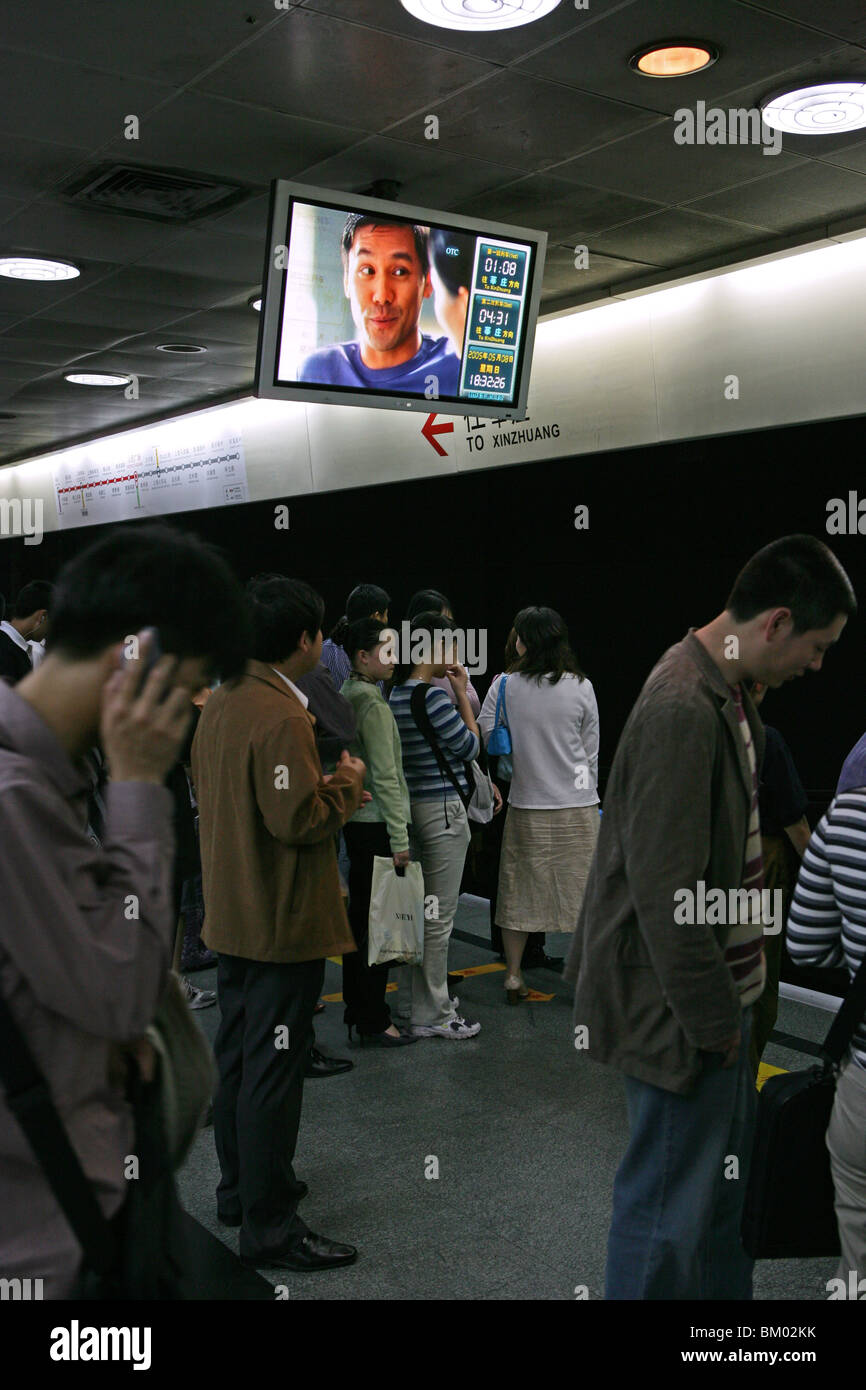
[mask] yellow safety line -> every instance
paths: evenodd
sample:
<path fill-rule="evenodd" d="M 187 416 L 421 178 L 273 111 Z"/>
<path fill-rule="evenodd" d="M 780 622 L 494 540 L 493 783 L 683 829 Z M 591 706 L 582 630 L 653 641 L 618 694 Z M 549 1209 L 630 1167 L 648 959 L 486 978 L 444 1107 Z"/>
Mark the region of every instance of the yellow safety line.
<path fill-rule="evenodd" d="M 766 1080 L 771 1076 L 786 1073 L 787 1069 L 772 1066 L 762 1062 L 759 1065 L 759 1070 L 756 1085 L 758 1090 L 761 1090 Z"/>

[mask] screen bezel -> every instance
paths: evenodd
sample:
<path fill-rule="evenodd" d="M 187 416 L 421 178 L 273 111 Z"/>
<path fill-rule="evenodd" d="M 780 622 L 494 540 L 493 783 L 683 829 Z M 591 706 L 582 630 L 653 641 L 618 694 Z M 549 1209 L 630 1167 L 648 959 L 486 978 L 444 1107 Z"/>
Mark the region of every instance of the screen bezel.
<path fill-rule="evenodd" d="M 500 223 L 467 218 L 448 213 L 276 179 L 272 183 L 262 288 L 261 318 L 256 358 L 255 395 L 269 399 L 325 404 L 338 404 L 448 415 L 508 419 L 525 419 L 547 243 L 546 232 Z M 523 305 L 522 343 L 518 345 L 518 387 L 514 402 L 465 401 L 411 396 L 323 384 L 277 382 L 279 342 L 288 267 L 276 267 L 275 247 L 285 246 L 292 200 L 342 211 L 367 212 L 480 236 L 509 238 L 532 245 L 529 292 Z"/>

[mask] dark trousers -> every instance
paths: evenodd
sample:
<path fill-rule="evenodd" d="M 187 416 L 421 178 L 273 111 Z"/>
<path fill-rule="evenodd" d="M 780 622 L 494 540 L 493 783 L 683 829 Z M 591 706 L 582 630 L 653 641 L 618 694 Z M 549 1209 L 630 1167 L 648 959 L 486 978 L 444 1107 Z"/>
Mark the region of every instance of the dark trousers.
<path fill-rule="evenodd" d="M 218 1210 L 226 1216 L 241 1215 L 240 1254 L 245 1257 L 274 1253 L 304 1236 L 309 1229 L 297 1213 L 299 1195 L 293 1164 L 301 1111 L 305 1057 L 312 1039 L 312 1015 L 322 987 L 325 965 L 324 959 L 294 964 L 265 963 L 219 954 L 217 979 L 221 1019 L 214 1047 L 220 1082 L 214 1102 L 214 1133 L 222 1177 L 217 1189 Z"/>
<path fill-rule="evenodd" d="M 366 1034 L 384 1032 L 391 1024 L 390 1009 L 385 1002 L 389 965 L 368 967 L 368 925 L 374 856 L 392 858 L 387 828 L 383 822 L 349 822 L 344 827 L 345 842 L 350 861 L 348 917 L 358 951 L 343 956 L 344 1021 Z"/>

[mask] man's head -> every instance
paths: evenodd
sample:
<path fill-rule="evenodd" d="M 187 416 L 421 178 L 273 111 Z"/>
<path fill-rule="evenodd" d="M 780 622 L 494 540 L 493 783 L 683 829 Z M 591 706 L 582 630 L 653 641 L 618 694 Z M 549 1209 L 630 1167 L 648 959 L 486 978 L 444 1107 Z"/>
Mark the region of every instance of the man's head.
<path fill-rule="evenodd" d="M 279 668 L 292 679 L 313 670 L 321 659 L 324 600 L 306 583 L 274 574 L 262 574 L 249 581 L 246 590 L 252 626 L 252 654 L 255 659 Z"/>
<path fill-rule="evenodd" d="M 345 292 L 349 300 L 365 364 L 380 369 L 399 365 L 415 355 L 420 345 L 419 321 L 423 300 L 432 294 L 429 269 L 428 229 L 415 224 L 351 213 L 347 218 L 341 242 Z"/>
<path fill-rule="evenodd" d="M 739 573 L 727 601 L 723 619 L 730 619 L 737 632 L 743 673 L 769 687 L 776 687 L 808 670 L 819 671 L 826 651 L 837 641 L 849 617 L 857 612 L 857 602 L 851 582 L 839 561 L 822 541 L 807 535 L 792 535 L 777 540 L 756 553 Z"/>
<path fill-rule="evenodd" d="M 158 524 L 135 528 L 123 526 L 86 549 L 61 569 L 53 595 L 48 655 L 39 672 L 55 671 L 66 681 L 74 671 L 75 687 L 82 701 L 91 701 L 92 742 L 96 742 L 102 687 L 129 648 L 129 641 L 147 627 L 156 628 L 162 653 L 180 661 L 172 683 L 188 688 L 191 695 L 219 676 L 225 681 L 240 672 L 248 653 L 249 629 L 242 588 L 221 555 L 197 538 Z"/>
<path fill-rule="evenodd" d="M 45 581 L 33 581 L 22 588 L 16 599 L 11 623 L 26 640 L 39 641 L 47 635 L 49 623 L 49 611 L 52 604 L 53 586 Z"/>

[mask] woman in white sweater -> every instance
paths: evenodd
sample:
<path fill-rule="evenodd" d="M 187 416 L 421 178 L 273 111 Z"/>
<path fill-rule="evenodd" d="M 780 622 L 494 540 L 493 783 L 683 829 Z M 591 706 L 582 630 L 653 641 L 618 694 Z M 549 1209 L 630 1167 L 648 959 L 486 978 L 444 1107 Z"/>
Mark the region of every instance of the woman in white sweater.
<path fill-rule="evenodd" d="M 485 699 L 478 722 L 486 746 L 494 725 L 500 684 L 505 679 L 505 720 L 511 735 L 513 773 L 500 862 L 496 923 L 502 930 L 507 967 L 505 986 L 509 1003 L 516 1003 L 528 994 L 520 969 L 528 932 L 572 932 L 575 927 L 598 834 L 598 803 L 597 780 L 599 737 L 598 711 L 592 684 L 578 667 L 563 618 L 549 607 L 523 608 L 514 621 L 519 659 L 515 671 L 494 681 Z"/>

